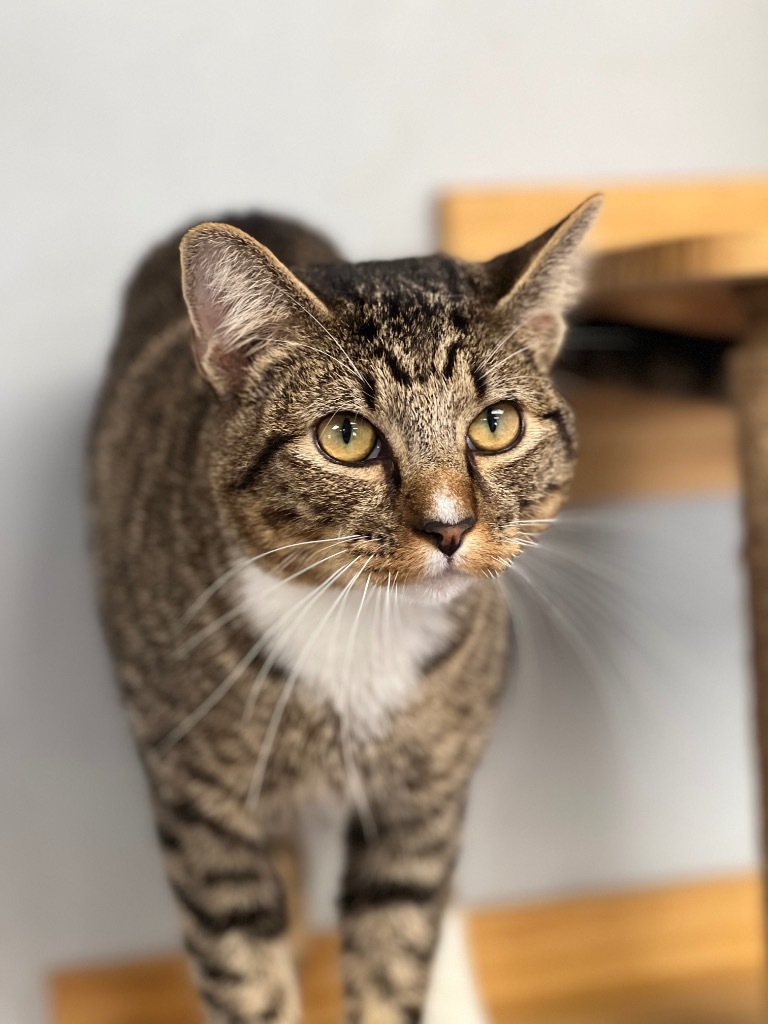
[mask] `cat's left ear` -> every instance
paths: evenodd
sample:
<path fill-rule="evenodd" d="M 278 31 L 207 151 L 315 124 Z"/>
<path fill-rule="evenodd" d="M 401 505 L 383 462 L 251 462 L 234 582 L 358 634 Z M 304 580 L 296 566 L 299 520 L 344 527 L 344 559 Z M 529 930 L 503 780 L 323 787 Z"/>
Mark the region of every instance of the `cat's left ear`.
<path fill-rule="evenodd" d="M 603 200 L 601 195 L 592 195 L 560 222 L 523 246 L 484 264 L 494 303 L 493 315 L 500 320 L 500 328 L 511 331 L 510 344 L 526 345 L 542 370 L 549 370 L 557 355 L 565 332 L 564 314 L 577 302 L 583 283 L 583 259 L 578 248 L 601 208 Z"/>
<path fill-rule="evenodd" d="M 193 329 L 193 351 L 200 372 L 221 396 L 237 395 L 247 387 L 251 369 L 273 358 L 275 352 L 297 342 L 305 345 L 330 316 L 323 302 L 264 246 L 239 229 L 225 224 L 205 223 L 189 230 L 182 240 L 180 248 L 183 292 Z"/>

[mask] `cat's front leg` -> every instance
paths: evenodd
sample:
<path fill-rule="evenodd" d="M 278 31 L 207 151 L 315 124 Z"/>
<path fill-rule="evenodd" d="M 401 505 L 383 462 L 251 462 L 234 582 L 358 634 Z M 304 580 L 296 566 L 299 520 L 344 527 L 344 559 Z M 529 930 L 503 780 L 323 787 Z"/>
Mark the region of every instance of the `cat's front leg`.
<path fill-rule="evenodd" d="M 426 994 L 441 924 L 450 889 L 463 818 L 466 792 L 436 795 L 426 807 L 423 800 L 394 794 L 388 807 L 376 808 L 376 832 L 367 836 L 356 821 L 349 828 L 347 847 L 348 860 L 341 899 L 342 921 L 342 966 L 345 994 L 345 1021 L 349 1024 L 417 1024 L 424 1020 Z"/>
<path fill-rule="evenodd" d="M 157 810 L 158 829 L 165 856 L 168 875 L 181 912 L 186 945 L 197 987 L 209 1024 L 296 1024 L 301 1019 L 298 986 L 288 932 L 285 892 L 266 845 L 252 817 L 229 802 L 186 797 L 182 799 L 164 800 Z"/>

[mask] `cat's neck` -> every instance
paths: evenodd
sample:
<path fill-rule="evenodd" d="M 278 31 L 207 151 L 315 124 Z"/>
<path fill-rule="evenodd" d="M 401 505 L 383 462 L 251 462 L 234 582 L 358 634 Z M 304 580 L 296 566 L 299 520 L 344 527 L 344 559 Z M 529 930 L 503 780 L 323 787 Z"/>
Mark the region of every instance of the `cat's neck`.
<path fill-rule="evenodd" d="M 245 617 L 258 637 L 266 639 L 265 656 L 284 672 L 297 695 L 307 700 L 331 705 L 351 734 L 364 738 L 383 735 L 390 720 L 414 692 L 425 670 L 453 645 L 457 629 L 456 600 L 434 603 L 393 588 L 368 587 L 350 590 L 313 588 L 299 582 L 277 580 L 255 565 L 247 566 L 238 576 L 238 600 L 243 603 Z"/>

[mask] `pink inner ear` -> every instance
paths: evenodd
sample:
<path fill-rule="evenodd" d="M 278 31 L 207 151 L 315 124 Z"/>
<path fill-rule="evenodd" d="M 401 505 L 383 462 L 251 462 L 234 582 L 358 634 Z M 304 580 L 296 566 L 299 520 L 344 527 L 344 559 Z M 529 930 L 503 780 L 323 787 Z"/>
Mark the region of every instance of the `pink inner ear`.
<path fill-rule="evenodd" d="M 204 347 L 208 349 L 212 344 L 219 346 L 227 342 L 224 336 L 227 317 L 229 313 L 228 304 L 223 296 L 215 297 L 213 290 L 208 282 L 198 282 L 196 293 L 193 298 L 195 318 L 198 324 Z"/>
<path fill-rule="evenodd" d="M 554 341 L 558 339 L 563 327 L 561 318 L 558 314 L 544 310 L 540 310 L 533 313 L 530 317 L 526 318 L 526 325 L 540 337 L 545 340 L 550 340 Z"/>
<path fill-rule="evenodd" d="M 204 376 L 220 391 L 235 390 L 248 361 L 248 351 L 231 344 L 226 337 L 226 320 L 229 311 L 224 300 L 217 301 L 213 299 L 210 289 L 206 286 L 198 287 L 194 304 L 194 318 L 196 322 L 196 328 L 193 333 L 193 341 L 197 363 Z"/>
<path fill-rule="evenodd" d="M 248 352 L 243 348 L 226 348 L 217 346 L 203 356 L 203 366 L 212 378 L 216 377 L 222 379 L 228 387 L 235 389 L 241 380 L 248 362 Z"/>

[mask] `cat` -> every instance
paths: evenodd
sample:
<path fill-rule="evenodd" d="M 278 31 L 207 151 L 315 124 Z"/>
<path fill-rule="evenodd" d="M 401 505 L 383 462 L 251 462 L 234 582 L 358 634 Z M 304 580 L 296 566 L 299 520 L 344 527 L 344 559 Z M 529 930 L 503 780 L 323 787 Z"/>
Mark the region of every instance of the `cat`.
<path fill-rule="evenodd" d="M 179 236 L 150 253 L 129 286 L 123 318 L 94 418 L 90 443 L 91 536 L 102 619 L 133 731 L 148 776 L 156 825 L 200 997 L 209 1024 L 293 1024 L 302 1018 L 293 943 L 296 824 L 305 804 L 334 800 L 346 810 L 346 862 L 339 898 L 344 1014 L 346 1024 L 471 1023 L 483 1019 L 468 984 L 459 1000 L 441 999 L 428 985 L 453 972 L 433 965 L 436 948 L 461 947 L 454 921 L 446 917 L 470 779 L 483 749 L 506 672 L 506 609 L 497 581 L 529 537 L 544 528 L 566 498 L 578 447 L 572 414 L 549 377 L 581 279 L 579 246 L 601 203 L 593 196 L 553 228 L 519 248 L 482 264 L 442 256 L 349 264 L 320 235 L 288 221 L 256 215 L 196 226 Z"/>

